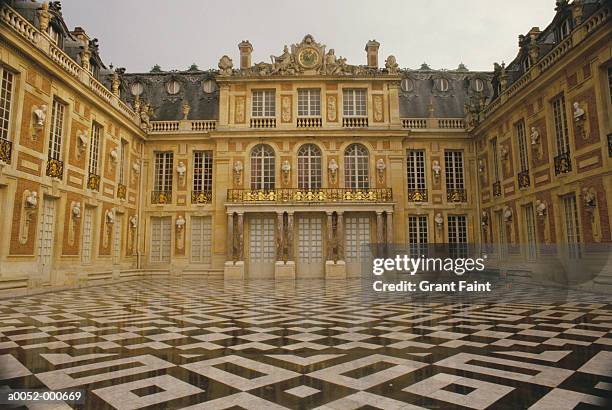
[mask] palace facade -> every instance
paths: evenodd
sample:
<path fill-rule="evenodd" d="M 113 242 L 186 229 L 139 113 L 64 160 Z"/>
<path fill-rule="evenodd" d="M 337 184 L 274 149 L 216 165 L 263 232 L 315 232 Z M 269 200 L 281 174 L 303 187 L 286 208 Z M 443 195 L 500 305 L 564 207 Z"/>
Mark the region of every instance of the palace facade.
<path fill-rule="evenodd" d="M 158 66 L 148 73 L 134 73 L 104 65 L 96 43 L 80 26 L 70 31 L 62 17 L 59 2 L 8 1 L 0 4 L 0 291 L 10 295 L 154 275 L 209 275 L 229 279 L 343 278 L 360 276 L 368 244 L 398 244 L 421 247 L 430 244 L 497 244 L 499 268 L 535 275 L 541 244 L 566 244 L 579 260 L 585 244 L 611 243 L 612 163 L 612 73 L 610 1 L 601 0 L 558 1 L 555 19 L 543 30 L 534 28 L 519 37 L 519 54 L 509 65 L 495 65 L 493 72 L 472 72 L 462 64 L 454 70 L 435 70 L 424 64 L 418 69 L 401 69 L 394 56 L 380 57 L 376 40 L 366 43 L 363 64 L 353 65 L 309 34 L 266 62 L 253 63 L 251 42 L 240 41 L 236 55 L 224 55 L 215 70 L 162 71 Z M 602 274 L 578 280 L 589 287 L 612 287 L 611 277 Z"/>

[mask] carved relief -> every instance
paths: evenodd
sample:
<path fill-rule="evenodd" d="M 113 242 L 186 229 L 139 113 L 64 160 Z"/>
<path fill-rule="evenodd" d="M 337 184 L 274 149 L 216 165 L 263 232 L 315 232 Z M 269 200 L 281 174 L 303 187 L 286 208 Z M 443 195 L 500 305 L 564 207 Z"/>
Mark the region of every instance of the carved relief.
<path fill-rule="evenodd" d="M 373 96 L 373 107 L 374 121 L 377 122 L 382 122 L 384 118 L 383 109 L 383 96 L 381 95 L 377 95 Z"/>
<path fill-rule="evenodd" d="M 243 165 L 242 161 L 238 160 L 237 159 L 234 163 L 233 168 L 233 177 L 234 187 L 239 189 L 242 185 Z"/>
<path fill-rule="evenodd" d="M 36 213 L 38 209 L 38 192 L 34 191 L 26 190 L 23 193 L 22 204 L 22 208 L 20 224 L 20 229 L 19 242 L 22 244 L 26 244 L 28 240 L 29 231 L 32 218 Z"/>
<path fill-rule="evenodd" d="M 86 132 L 82 130 L 77 130 L 77 143 L 76 158 L 77 160 L 81 160 L 81 159 L 85 153 L 88 145 L 88 140 Z"/>
<path fill-rule="evenodd" d="M 291 122 L 292 118 L 292 104 L 291 97 L 286 95 L 282 97 L 281 106 L 281 118 L 282 122 L 287 123 Z"/>
<path fill-rule="evenodd" d="M 32 140 L 37 141 L 43 132 L 46 120 L 47 114 L 46 115 L 47 107 L 45 104 L 38 106 L 33 106 L 32 115 L 32 126 L 33 130 L 32 135 Z"/>
<path fill-rule="evenodd" d="M 136 236 L 138 224 L 138 219 L 137 215 L 134 215 L 129 218 L 128 246 L 128 249 L 131 250 L 131 254 L 134 255 L 136 254 Z"/>
<path fill-rule="evenodd" d="M 245 97 L 243 96 L 237 96 L 235 100 L 235 104 L 234 121 L 239 124 L 245 122 Z"/>
<path fill-rule="evenodd" d="M 281 168 L 283 183 L 286 186 L 288 186 L 290 181 L 291 170 L 291 166 L 289 161 L 288 160 L 284 160 L 281 165 Z"/>
<path fill-rule="evenodd" d="M 439 161 L 437 160 L 433 160 L 432 164 L 432 168 L 434 180 L 436 184 L 439 182 L 440 178 L 441 171 L 441 167 Z"/>
<path fill-rule="evenodd" d="M 337 181 L 337 174 L 339 166 L 334 158 L 331 158 L 329 162 L 328 167 L 329 177 L 329 181 L 330 185 L 336 185 Z"/>
<path fill-rule="evenodd" d="M 588 140 L 589 138 L 587 123 L 588 123 L 587 116 L 585 109 L 581 106 L 579 102 L 573 102 L 573 118 L 575 130 L 575 136 L 583 139 L 584 140 Z"/>
<path fill-rule="evenodd" d="M 332 122 L 336 122 L 337 120 L 337 97 L 334 93 L 334 95 L 328 95 L 327 98 L 327 121 Z"/>
<path fill-rule="evenodd" d="M 378 179 L 379 184 L 383 185 L 385 182 L 385 176 L 386 164 L 384 160 L 385 159 L 379 158 L 376 163 L 376 167 Z"/>
<path fill-rule="evenodd" d="M 183 187 L 185 183 L 186 167 L 185 163 L 183 161 L 179 161 L 177 165 L 176 172 L 177 170 L 179 186 Z"/>
<path fill-rule="evenodd" d="M 531 127 L 530 135 L 532 151 L 534 155 L 538 160 L 542 160 L 543 153 L 540 134 L 538 128 L 534 126 Z"/>
<path fill-rule="evenodd" d="M 110 240 L 112 236 L 112 232 L 115 221 L 115 210 L 112 208 L 106 211 L 104 221 L 103 247 L 104 248 L 109 248 Z"/>
<path fill-rule="evenodd" d="M 184 249 L 185 241 L 185 226 L 186 222 L 185 218 L 181 215 L 179 215 L 176 220 L 175 224 L 176 228 L 176 245 L 177 249 L 181 250 Z"/>

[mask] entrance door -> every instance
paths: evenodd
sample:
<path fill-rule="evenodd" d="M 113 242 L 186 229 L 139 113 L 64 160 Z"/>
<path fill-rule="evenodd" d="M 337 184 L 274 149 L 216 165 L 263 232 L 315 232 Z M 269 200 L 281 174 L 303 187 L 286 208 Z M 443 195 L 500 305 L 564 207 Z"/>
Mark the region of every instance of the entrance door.
<path fill-rule="evenodd" d="M 347 216 L 345 222 L 345 257 L 347 276 L 357 277 L 368 273 L 364 268 L 370 259 L 369 245 L 371 241 L 370 236 L 370 223 L 371 219 L 367 216 Z"/>
<path fill-rule="evenodd" d="M 298 226 L 297 258 L 296 277 L 324 277 L 323 244 L 322 217 L 314 215 L 304 215 L 297 218 Z"/>
<path fill-rule="evenodd" d="M 55 219 L 55 207 L 56 201 L 52 199 L 46 198 L 43 201 L 42 213 L 39 228 L 39 258 L 40 270 L 44 281 L 50 281 L 53 260 L 53 256 Z"/>
<path fill-rule="evenodd" d="M 250 277 L 266 278 L 270 278 L 274 277 L 274 267 L 276 259 L 275 224 L 276 221 L 274 216 L 252 216 L 249 221 L 249 260 L 248 273 Z"/>
<path fill-rule="evenodd" d="M 172 222 L 170 217 L 151 217 L 151 242 L 150 257 L 151 263 L 161 263 L 165 264 L 170 263 L 171 247 L 171 242 Z"/>

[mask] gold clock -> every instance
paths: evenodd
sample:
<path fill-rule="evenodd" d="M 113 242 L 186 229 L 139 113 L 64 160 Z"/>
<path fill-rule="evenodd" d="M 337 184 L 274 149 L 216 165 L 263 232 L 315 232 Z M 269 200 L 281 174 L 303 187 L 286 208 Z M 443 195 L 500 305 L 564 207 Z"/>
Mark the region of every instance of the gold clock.
<path fill-rule="evenodd" d="M 319 54 L 315 49 L 311 48 L 305 48 L 299 53 L 298 58 L 299 63 L 302 67 L 307 68 L 312 68 L 316 67 L 319 63 L 319 58 L 320 60 Z"/>

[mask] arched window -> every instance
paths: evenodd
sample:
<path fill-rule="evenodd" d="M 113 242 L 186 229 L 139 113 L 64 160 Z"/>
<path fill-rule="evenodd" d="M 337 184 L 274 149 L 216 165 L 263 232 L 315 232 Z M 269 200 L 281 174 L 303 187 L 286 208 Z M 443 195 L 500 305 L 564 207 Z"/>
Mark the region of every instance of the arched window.
<path fill-rule="evenodd" d="M 270 190 L 275 188 L 275 157 L 274 150 L 269 145 L 259 144 L 252 149 L 251 154 L 251 190 Z"/>
<path fill-rule="evenodd" d="M 322 179 L 321 160 L 321 151 L 315 144 L 306 144 L 301 146 L 297 154 L 298 174 L 298 188 L 303 189 L 317 189 L 321 188 Z"/>
<path fill-rule="evenodd" d="M 362 189 L 369 189 L 369 154 L 366 148 L 360 144 L 350 144 L 345 151 L 345 188 Z"/>

